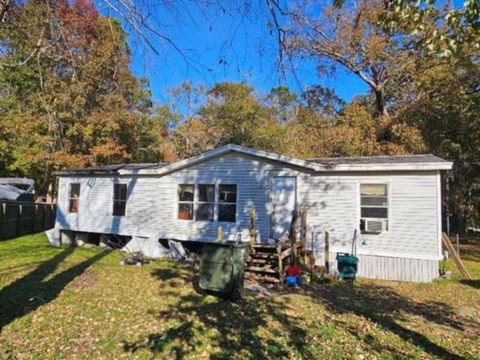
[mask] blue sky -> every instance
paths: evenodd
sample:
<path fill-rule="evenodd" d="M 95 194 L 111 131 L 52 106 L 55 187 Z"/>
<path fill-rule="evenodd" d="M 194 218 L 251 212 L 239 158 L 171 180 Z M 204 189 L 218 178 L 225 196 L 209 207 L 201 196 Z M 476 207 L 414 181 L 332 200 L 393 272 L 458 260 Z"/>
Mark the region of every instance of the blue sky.
<path fill-rule="evenodd" d="M 273 86 L 286 85 L 297 92 L 311 85 L 320 84 L 335 89 L 338 95 L 347 101 L 357 94 L 367 92 L 367 87 L 356 76 L 342 72 L 335 77 L 324 78 L 318 75 L 313 62 L 303 62 L 294 73 L 288 71 L 284 77 L 278 72 L 276 38 L 265 29 L 265 13 L 260 13 L 253 7 L 243 18 L 236 13 L 224 13 L 217 8 L 204 10 L 198 7 L 194 1 L 185 1 L 181 7 L 162 12 L 163 7 L 153 7 L 149 10 L 151 22 L 165 35 L 169 37 L 181 51 L 180 52 L 170 44 L 161 41 L 154 35 L 147 36 L 160 54 L 156 54 L 141 42 L 134 32 L 130 31 L 129 41 L 132 52 L 132 70 L 138 76 L 143 76 L 149 79 L 154 99 L 160 103 L 171 101 L 169 90 L 187 80 L 197 83 L 203 83 L 208 87 L 217 82 L 228 81 L 244 81 L 254 86 L 260 93 L 268 93 Z M 105 5 L 97 1 L 100 11 L 105 14 L 114 15 Z"/>
<path fill-rule="evenodd" d="M 198 7 L 196 1 L 185 0 L 180 6 L 174 5 L 168 10 L 161 6 L 155 6 L 153 1 L 146 11 L 150 14 L 149 19 L 160 32 L 172 40 L 178 49 L 155 36 L 150 34 L 148 38 L 159 52 L 158 56 L 135 36 L 134 32 L 130 31 L 129 41 L 132 51 L 132 70 L 138 76 L 143 76 L 149 79 L 154 99 L 160 103 L 171 101 L 168 90 L 189 80 L 193 83 L 203 83 L 208 87 L 217 82 L 228 81 L 244 81 L 249 83 L 262 93 L 269 92 L 271 88 L 280 85 L 286 85 L 298 92 L 310 85 L 320 84 L 334 89 L 339 96 L 348 102 L 354 96 L 368 91 L 367 86 L 354 75 L 340 70 L 335 76 L 324 77 L 318 74 L 313 63 L 307 61 L 298 65 L 295 73 L 287 72 L 286 76 L 280 75 L 276 62 L 277 58 L 276 38 L 265 29 L 266 14 L 255 9 L 256 1 L 251 2 L 252 7 L 244 17 L 237 13 L 222 12 L 218 7 L 206 9 Z M 96 1 L 102 13 L 112 15 L 102 2 Z M 454 0 L 457 7 L 460 0 Z"/>

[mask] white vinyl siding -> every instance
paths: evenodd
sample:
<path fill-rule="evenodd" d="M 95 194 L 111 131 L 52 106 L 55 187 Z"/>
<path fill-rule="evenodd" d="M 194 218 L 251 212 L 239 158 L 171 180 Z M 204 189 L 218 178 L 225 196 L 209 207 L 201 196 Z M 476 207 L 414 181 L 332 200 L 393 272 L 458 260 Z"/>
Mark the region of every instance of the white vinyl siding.
<path fill-rule="evenodd" d="M 309 234 L 313 232 L 316 236 L 315 246 L 319 254 L 324 250 L 324 232 L 329 231 L 332 252 L 351 251 L 353 234 L 355 229 L 359 230 L 360 214 L 360 197 L 359 184 L 364 183 L 389 183 L 389 226 L 388 231 L 377 234 L 359 234 L 357 241 L 357 254 L 400 257 L 408 257 L 422 259 L 439 260 L 437 229 L 437 184 L 435 172 L 398 172 L 394 173 L 369 173 L 322 176 L 302 176 L 299 186 L 300 200 L 304 205 L 310 206 L 308 214 Z"/>
<path fill-rule="evenodd" d="M 151 236 L 183 240 L 215 241 L 218 228 L 221 224 L 225 239 L 235 239 L 240 236 L 244 242 L 249 240 L 250 210 L 256 208 L 256 226 L 262 241 L 267 242 L 270 228 L 270 190 L 273 176 L 297 176 L 297 206 L 308 206 L 308 241 L 315 237 L 316 258 L 319 259 L 324 247 L 324 232 L 329 230 L 332 252 L 350 251 L 354 229 L 359 230 L 360 212 L 360 183 L 389 183 L 389 230 L 380 234 L 360 234 L 357 244 L 358 254 L 380 256 L 434 260 L 439 260 L 437 171 L 334 173 L 316 175 L 277 163 L 235 153 L 230 153 L 163 176 L 84 177 L 78 176 L 61 176 L 56 228 L 101 233 L 113 233 L 124 235 Z M 217 199 L 220 184 L 237 184 L 236 222 L 202 221 L 187 221 L 178 219 L 178 197 L 177 188 L 179 184 L 215 184 Z M 128 184 L 128 212 L 123 217 L 112 217 L 113 184 L 120 180 Z M 80 196 L 81 211 L 77 213 L 68 213 L 68 183 L 80 183 L 82 188 Z"/>
<path fill-rule="evenodd" d="M 57 225 L 61 228 L 83 231 L 108 233 L 113 232 L 123 235 L 156 236 L 182 240 L 197 240 L 212 241 L 216 239 L 218 226 L 222 226 L 224 237 L 228 239 L 238 239 L 239 235 L 245 241 L 249 240 L 250 212 L 252 208 L 256 209 L 256 225 L 262 241 L 268 240 L 270 221 L 269 207 L 271 176 L 295 176 L 300 172 L 277 163 L 263 161 L 244 155 L 228 154 L 164 176 L 112 177 L 105 176 L 91 177 L 60 177 L 60 189 L 65 183 L 77 181 L 86 188 L 82 191 L 82 200 L 86 210 L 81 214 L 67 214 L 59 202 Z M 219 185 L 237 185 L 236 204 L 236 222 L 217 221 L 187 221 L 178 219 L 178 198 L 177 187 L 181 184 L 214 184 L 216 188 L 216 197 L 219 198 Z M 121 218 L 111 217 L 111 203 L 113 195 L 113 182 L 119 179 L 128 183 L 128 213 Z M 215 204 L 220 204 L 218 198 Z"/>

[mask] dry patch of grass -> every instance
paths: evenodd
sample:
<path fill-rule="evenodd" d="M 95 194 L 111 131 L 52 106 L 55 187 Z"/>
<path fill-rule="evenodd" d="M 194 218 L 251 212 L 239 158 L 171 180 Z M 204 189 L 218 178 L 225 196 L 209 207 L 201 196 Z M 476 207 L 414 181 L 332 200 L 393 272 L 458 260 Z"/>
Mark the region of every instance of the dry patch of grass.
<path fill-rule="evenodd" d="M 237 302 L 225 301 L 195 292 L 191 282 L 197 270 L 168 260 L 157 261 L 141 268 L 120 266 L 117 252 L 106 252 L 96 249 L 70 249 L 49 247 L 43 235 L 36 235 L 0 242 L 0 358 L 167 358 L 260 359 L 283 358 L 352 358 L 357 359 L 388 358 L 480 358 L 480 290 L 471 284 L 461 283 L 457 274 L 450 280 L 442 280 L 429 284 L 360 280 L 355 284 L 335 283 L 314 286 L 293 292 L 280 291 L 273 297 L 249 294 Z M 475 258 L 465 261 L 473 275 L 480 279 L 480 263 Z"/>

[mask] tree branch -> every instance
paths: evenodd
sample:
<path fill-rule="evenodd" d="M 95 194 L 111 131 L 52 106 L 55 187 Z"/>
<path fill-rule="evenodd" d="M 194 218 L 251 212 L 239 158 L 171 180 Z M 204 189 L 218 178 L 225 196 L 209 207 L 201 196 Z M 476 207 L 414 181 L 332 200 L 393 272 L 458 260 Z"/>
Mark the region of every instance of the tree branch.
<path fill-rule="evenodd" d="M 10 9 L 11 4 L 11 0 L 0 0 L 0 22 L 4 22 Z"/>
<path fill-rule="evenodd" d="M 323 46 L 316 43 L 314 46 L 315 51 L 317 55 L 323 55 L 337 62 L 342 65 L 355 74 L 363 81 L 373 89 L 371 90 L 377 91 L 381 89 L 381 85 L 376 83 L 370 78 L 358 67 L 352 62 L 340 54 L 332 50 L 329 50 Z"/>
<path fill-rule="evenodd" d="M 0 63 L 0 70 L 4 70 L 6 68 L 10 68 L 27 65 L 26 64 L 42 49 L 43 38 L 45 31 L 43 29 L 36 44 L 34 48 L 30 54 L 28 55 L 26 59 L 20 62 L 12 63 Z"/>

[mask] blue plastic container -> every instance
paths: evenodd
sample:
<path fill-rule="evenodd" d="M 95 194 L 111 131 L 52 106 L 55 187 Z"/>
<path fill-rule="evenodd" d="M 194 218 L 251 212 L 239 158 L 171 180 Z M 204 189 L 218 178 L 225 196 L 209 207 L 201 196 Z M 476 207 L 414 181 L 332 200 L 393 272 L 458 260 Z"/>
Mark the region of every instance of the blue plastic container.
<path fill-rule="evenodd" d="M 298 276 L 286 276 L 284 281 L 287 286 L 300 286 L 300 277 Z"/>
<path fill-rule="evenodd" d="M 339 274 L 339 280 L 355 280 L 358 269 L 358 265 L 359 259 L 355 256 L 351 255 L 347 253 L 337 253 L 336 259 L 337 261 L 337 266 Z"/>

